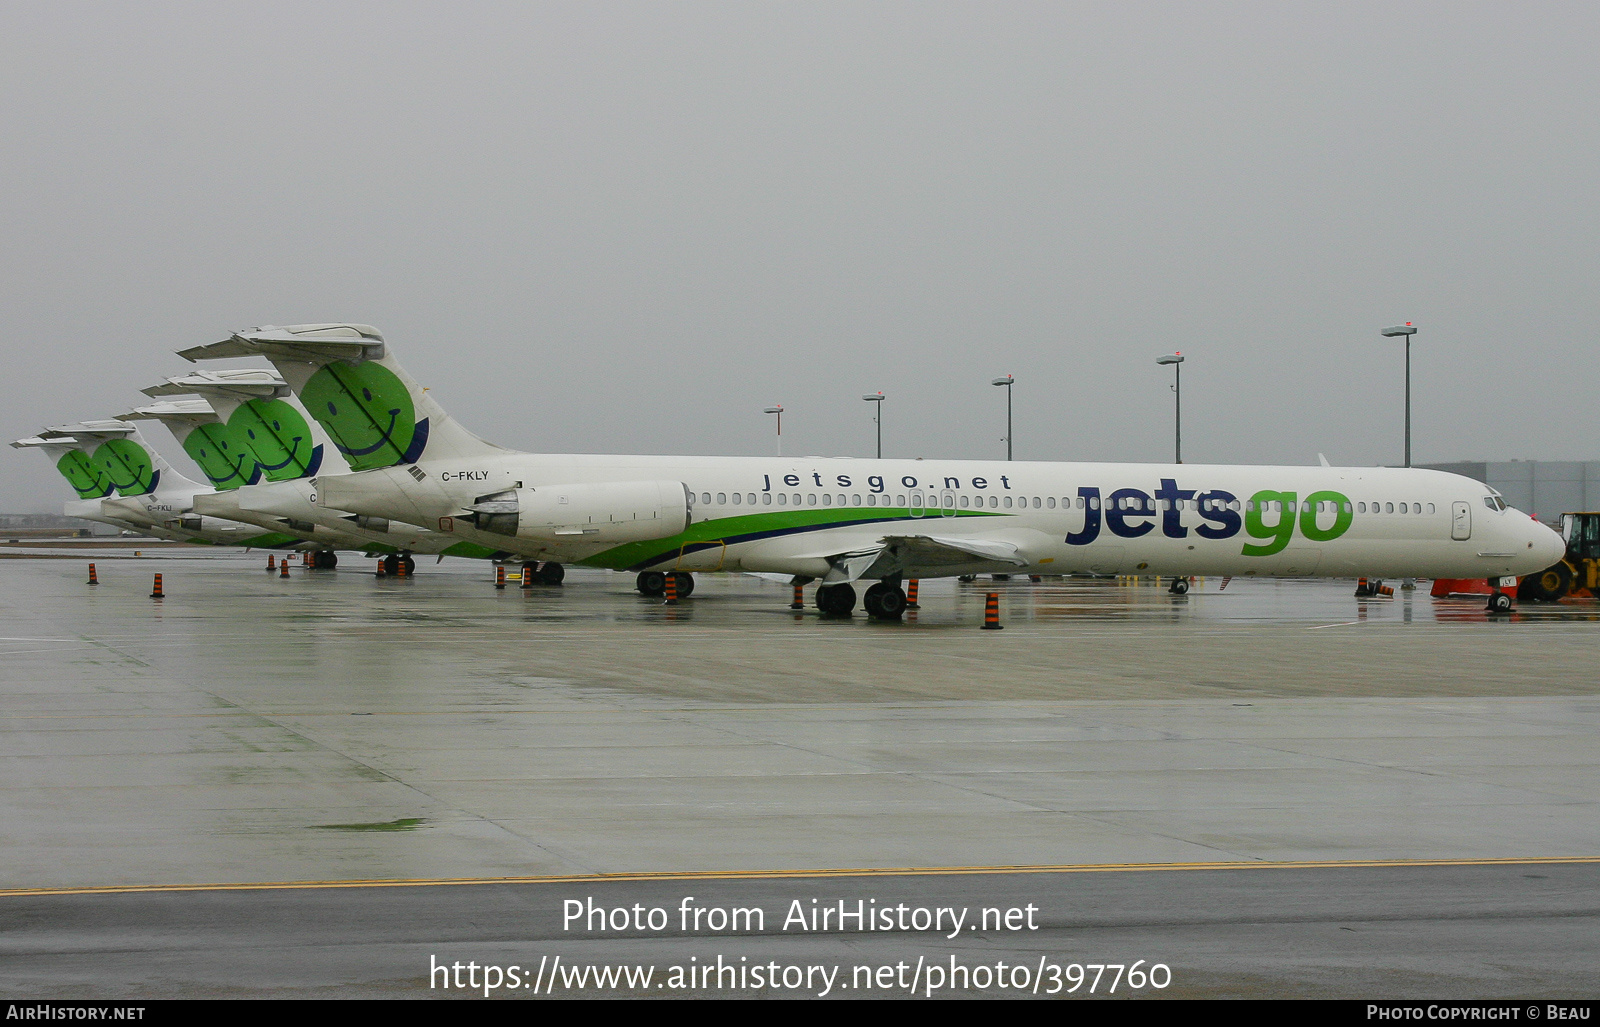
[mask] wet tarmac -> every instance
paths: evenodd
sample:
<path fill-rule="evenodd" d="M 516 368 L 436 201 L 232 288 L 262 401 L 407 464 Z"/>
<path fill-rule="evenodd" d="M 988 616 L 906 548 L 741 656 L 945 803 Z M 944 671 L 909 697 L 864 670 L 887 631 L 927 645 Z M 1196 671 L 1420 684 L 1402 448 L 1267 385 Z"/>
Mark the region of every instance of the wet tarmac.
<path fill-rule="evenodd" d="M 483 564 L 422 562 L 414 579 L 374 579 L 367 561 L 346 557 L 338 570 L 267 576 L 264 555 L 107 553 L 92 588 L 81 560 L 1 560 L 0 845 L 0 923 L 43 888 L 855 868 L 1582 857 L 1600 855 L 1600 689 L 1593 671 L 1600 603 L 1564 603 L 1491 618 L 1478 600 L 1431 600 L 1423 591 L 1358 602 L 1348 582 L 1207 580 L 1183 598 L 1150 581 L 923 582 L 920 610 L 898 625 L 789 612 L 789 587 L 747 576 L 703 576 L 694 595 L 673 608 L 635 594 L 631 576 L 574 569 L 563 587 L 495 590 Z M 1000 592 L 1005 632 L 979 631 L 984 591 Z M 147 597 L 159 570 L 167 597 Z"/>

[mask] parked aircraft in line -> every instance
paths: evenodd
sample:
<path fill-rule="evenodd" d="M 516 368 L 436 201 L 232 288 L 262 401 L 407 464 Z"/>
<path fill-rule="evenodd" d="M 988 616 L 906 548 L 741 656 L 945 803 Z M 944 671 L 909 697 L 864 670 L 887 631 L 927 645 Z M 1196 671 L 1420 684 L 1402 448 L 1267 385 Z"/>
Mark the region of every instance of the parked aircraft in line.
<path fill-rule="evenodd" d="M 670 572 L 687 591 L 693 571 L 735 570 L 792 575 L 797 582 L 818 581 L 817 605 L 825 614 L 846 615 L 856 606 L 855 581 L 872 581 L 863 603 L 873 618 L 897 619 L 905 607 L 904 579 L 986 573 L 1171 575 L 1175 592 L 1193 575 L 1502 578 L 1539 572 L 1566 551 L 1557 533 L 1512 508 L 1484 483 L 1440 471 L 1392 468 L 864 459 L 553 455 L 516 452 L 482 440 L 461 426 L 400 366 L 377 329 L 352 323 L 251 328 L 218 343 L 181 351 L 190 360 L 259 356 L 270 360 L 352 470 L 313 478 L 317 505 L 348 515 L 404 522 L 538 567 L 552 581 L 566 563 L 637 571 L 640 592 L 658 594 Z"/>

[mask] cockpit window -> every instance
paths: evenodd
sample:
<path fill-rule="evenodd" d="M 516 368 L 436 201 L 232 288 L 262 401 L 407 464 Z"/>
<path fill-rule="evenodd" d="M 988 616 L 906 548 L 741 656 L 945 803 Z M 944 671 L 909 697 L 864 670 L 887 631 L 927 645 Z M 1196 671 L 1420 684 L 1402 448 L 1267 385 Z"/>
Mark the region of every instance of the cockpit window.
<path fill-rule="evenodd" d="M 1498 496 L 1485 496 L 1483 501 L 1490 510 L 1502 511 L 1506 509 L 1506 503 Z"/>

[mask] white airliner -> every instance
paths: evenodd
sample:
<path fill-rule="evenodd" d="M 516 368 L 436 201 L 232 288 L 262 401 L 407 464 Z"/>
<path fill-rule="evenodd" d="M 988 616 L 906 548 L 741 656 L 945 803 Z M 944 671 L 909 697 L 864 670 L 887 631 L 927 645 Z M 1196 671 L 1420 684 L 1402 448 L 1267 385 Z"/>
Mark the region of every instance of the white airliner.
<path fill-rule="evenodd" d="M 863 603 L 873 618 L 897 619 L 905 607 L 904 579 L 1000 572 L 1171 575 L 1175 592 L 1193 575 L 1254 576 L 1511 578 L 1545 569 L 1565 554 L 1563 540 L 1478 481 L 1444 472 L 1394 468 L 634 456 L 542 455 L 512 451 L 481 440 L 459 425 L 397 364 L 377 330 L 353 323 L 248 329 L 218 343 L 180 352 L 187 360 L 257 356 L 271 360 L 356 473 L 318 476 L 317 503 L 345 512 L 408 522 L 495 550 L 500 558 L 634 570 L 642 593 L 658 594 L 670 572 L 687 591 L 693 571 L 748 571 L 793 575 L 798 583 L 818 580 L 817 605 L 825 614 L 848 615 L 856 604 L 855 581 L 873 580 Z M 1497 592 L 1491 605 L 1508 609 L 1511 597 Z"/>

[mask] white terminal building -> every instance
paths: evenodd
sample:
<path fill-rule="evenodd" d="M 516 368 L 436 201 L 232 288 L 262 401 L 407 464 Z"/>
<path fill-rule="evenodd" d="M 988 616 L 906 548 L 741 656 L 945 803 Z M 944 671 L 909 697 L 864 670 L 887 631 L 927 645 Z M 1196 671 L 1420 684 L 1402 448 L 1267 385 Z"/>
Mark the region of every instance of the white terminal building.
<path fill-rule="evenodd" d="M 1486 483 L 1500 492 L 1509 505 L 1530 513 L 1545 523 L 1558 524 L 1562 513 L 1600 511 L 1600 461 L 1527 461 L 1514 460 L 1420 464 L 1415 466 L 1439 470 L 1470 477 Z"/>

